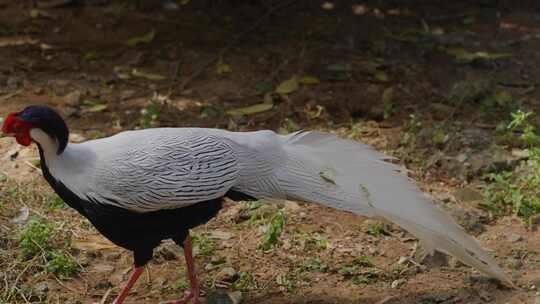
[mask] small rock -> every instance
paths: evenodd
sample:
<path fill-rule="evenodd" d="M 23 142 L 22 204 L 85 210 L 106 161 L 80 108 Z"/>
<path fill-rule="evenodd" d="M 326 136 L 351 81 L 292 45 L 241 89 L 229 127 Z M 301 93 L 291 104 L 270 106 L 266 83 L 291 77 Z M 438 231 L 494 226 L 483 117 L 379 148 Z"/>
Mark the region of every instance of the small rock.
<path fill-rule="evenodd" d="M 397 279 L 399 280 L 394 280 L 391 284 L 391 288 L 394 289 L 401 287 L 402 285 L 406 283 L 406 280 L 404 279 Z"/>
<path fill-rule="evenodd" d="M 233 304 L 239 304 L 241 303 L 243 299 L 243 295 L 242 292 L 238 291 L 234 291 L 236 292 L 232 292 L 228 293 L 229 297 L 232 301 Z"/>
<path fill-rule="evenodd" d="M 94 253 L 92 252 L 88 252 L 85 251 L 81 252 L 77 259 L 77 261 L 81 266 L 85 267 L 90 265 L 95 258 L 96 257 Z"/>
<path fill-rule="evenodd" d="M 540 277 L 532 281 L 532 285 L 536 288 L 534 289 L 540 290 Z"/>
<path fill-rule="evenodd" d="M 40 282 L 36 284 L 35 284 L 33 288 L 34 290 L 40 298 L 46 296 L 49 290 L 48 283 L 46 282 Z"/>
<path fill-rule="evenodd" d="M 474 235 L 478 235 L 485 231 L 484 225 L 481 223 L 484 219 L 484 215 L 479 211 L 475 209 L 466 210 L 462 209 L 455 209 L 451 210 L 451 214 L 464 229 L 468 232 Z"/>
<path fill-rule="evenodd" d="M 228 282 L 233 282 L 237 279 L 238 275 L 237 271 L 234 268 L 230 267 L 225 267 L 221 269 L 221 270 L 217 275 L 217 279 L 221 281 Z"/>
<path fill-rule="evenodd" d="M 215 290 L 211 292 L 206 296 L 206 303 L 209 304 L 234 304 L 233 300 L 232 300 L 227 292 L 223 290 Z"/>
<path fill-rule="evenodd" d="M 403 265 L 409 262 L 409 258 L 404 256 L 401 256 L 398 261 L 397 264 L 399 265 Z"/>
<path fill-rule="evenodd" d="M 136 92 L 133 90 L 125 90 L 120 93 L 120 98 L 123 100 L 129 99 L 134 96 Z"/>
<path fill-rule="evenodd" d="M 166 261 L 169 261 L 176 260 L 180 259 L 180 255 L 179 253 L 180 251 L 178 247 L 175 243 L 171 242 L 164 242 L 163 244 L 159 246 L 156 250 L 156 257 L 160 257 Z"/>
<path fill-rule="evenodd" d="M 97 263 L 93 265 L 93 271 L 100 273 L 110 273 L 114 271 L 114 267 L 110 265 L 98 263 Z"/>
<path fill-rule="evenodd" d="M 510 233 L 506 235 L 507 240 L 510 242 L 515 243 L 520 241 L 524 239 L 523 238 L 521 235 L 513 233 Z"/>
<path fill-rule="evenodd" d="M 449 193 L 444 192 L 442 193 L 437 193 L 435 196 L 435 198 L 439 201 L 443 203 L 449 203 L 451 201 L 451 197 Z"/>
<path fill-rule="evenodd" d="M 509 257 L 508 256 L 506 264 L 509 268 L 517 270 L 522 268 L 523 266 L 523 261 L 521 258 Z"/>
<path fill-rule="evenodd" d="M 16 216 L 16 217 L 12 219 L 12 222 L 17 224 L 21 224 L 27 221 L 27 220 L 29 216 L 29 209 L 26 207 L 21 207 L 19 211 L 21 212 Z"/>
<path fill-rule="evenodd" d="M 483 199 L 483 197 L 481 193 L 475 189 L 473 189 L 469 187 L 461 187 L 463 188 L 456 189 L 454 193 L 454 195 L 458 201 L 459 201 L 466 203 L 473 203 L 484 200 Z"/>
<path fill-rule="evenodd" d="M 540 225 L 540 214 L 538 214 L 533 216 L 529 219 L 530 227 L 531 229 L 535 231 L 539 229 L 538 228 Z"/>
<path fill-rule="evenodd" d="M 44 93 L 44 89 L 41 87 L 36 87 L 38 88 L 34 88 L 34 94 L 38 95 L 42 95 Z"/>
<path fill-rule="evenodd" d="M 78 116 L 79 114 L 79 110 L 78 108 L 66 105 L 63 110 L 63 112 L 67 117 L 71 117 Z"/>
<path fill-rule="evenodd" d="M 493 297 L 493 295 L 489 292 L 485 290 L 481 289 L 478 292 L 481 299 L 489 303 L 492 303 Z"/>
<path fill-rule="evenodd" d="M 76 133 L 70 133 L 69 136 L 69 141 L 72 142 L 78 143 L 82 142 L 86 140 L 86 138 L 80 134 Z"/>
<path fill-rule="evenodd" d="M 468 157 L 466 153 L 462 153 L 458 154 L 455 158 L 458 162 L 463 163 L 466 161 Z"/>
<path fill-rule="evenodd" d="M 222 240 L 228 240 L 234 237 L 234 235 L 233 233 L 217 230 L 215 230 L 210 233 L 210 238 Z"/>
<path fill-rule="evenodd" d="M 464 146 L 470 147 L 474 149 L 482 149 L 490 144 L 491 139 L 490 135 L 487 130 L 482 129 L 478 128 L 471 128 L 463 130 L 462 135 L 459 139 L 463 147 Z"/>
<path fill-rule="evenodd" d="M 156 286 L 160 287 L 164 287 L 168 282 L 167 278 L 159 277 L 154 280 L 153 281 Z"/>
<path fill-rule="evenodd" d="M 12 89 L 16 89 L 20 87 L 22 83 L 22 80 L 18 77 L 13 76 L 9 76 L 7 79 L 6 84 L 8 88 Z"/>
<path fill-rule="evenodd" d="M 105 259 L 105 260 L 110 261 L 116 261 L 121 257 L 121 253 L 120 252 L 112 251 L 106 251 L 102 254 Z"/>
<path fill-rule="evenodd" d="M 302 207 L 297 203 L 296 202 L 287 200 L 287 201 L 284 202 L 284 210 L 285 212 L 294 213 L 300 210 L 302 210 Z"/>
<path fill-rule="evenodd" d="M 102 281 L 100 282 L 99 282 L 95 285 L 94 286 L 95 289 L 108 289 L 114 286 L 113 285 L 110 281 Z"/>
<path fill-rule="evenodd" d="M 417 303 L 443 303 L 453 298 L 453 295 L 445 293 L 441 293 L 443 294 L 432 294 L 424 295 L 419 298 L 420 301 Z"/>
<path fill-rule="evenodd" d="M 449 265 L 449 259 L 447 255 L 443 253 L 436 251 L 432 254 L 428 254 L 423 257 L 420 261 L 421 264 L 431 268 L 432 267 L 444 267 Z"/>
<path fill-rule="evenodd" d="M 81 102 L 81 92 L 78 90 L 74 90 L 76 91 L 73 91 L 64 96 L 63 99 L 64 103 L 71 106 L 78 106 Z"/>

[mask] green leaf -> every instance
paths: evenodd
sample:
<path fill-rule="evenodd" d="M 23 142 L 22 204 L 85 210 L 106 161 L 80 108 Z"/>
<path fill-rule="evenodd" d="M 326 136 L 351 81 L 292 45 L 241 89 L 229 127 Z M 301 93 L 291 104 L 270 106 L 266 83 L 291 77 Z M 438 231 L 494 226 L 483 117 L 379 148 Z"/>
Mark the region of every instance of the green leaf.
<path fill-rule="evenodd" d="M 382 82 L 387 82 L 389 81 L 389 77 L 387 73 L 383 71 L 376 71 L 373 76 L 374 76 L 375 79 Z"/>
<path fill-rule="evenodd" d="M 294 76 L 293 77 L 289 79 L 284 81 L 281 83 L 276 87 L 275 92 L 281 94 L 285 95 L 289 94 L 298 90 L 299 86 L 299 84 L 298 77 Z"/>
<path fill-rule="evenodd" d="M 166 79 L 166 77 L 162 75 L 153 73 L 145 72 L 137 69 L 133 69 L 131 73 L 132 75 L 136 77 L 143 78 L 150 80 L 162 80 Z"/>
<path fill-rule="evenodd" d="M 283 230 L 285 219 L 283 214 L 281 211 L 277 211 L 272 217 L 269 224 L 268 228 L 264 236 L 263 241 L 260 246 L 260 249 L 266 251 L 272 248 L 273 245 L 276 244 Z"/>
<path fill-rule="evenodd" d="M 474 52 L 470 52 L 462 48 L 450 48 L 445 52 L 455 58 L 456 62 L 461 63 L 470 63 L 476 61 L 491 61 L 495 60 L 508 58 L 513 55 L 510 53 L 491 53 L 483 51 Z"/>
<path fill-rule="evenodd" d="M 236 116 L 249 115 L 267 111 L 271 110 L 273 108 L 273 104 L 271 103 L 259 103 L 261 104 L 256 104 L 251 106 L 233 109 L 226 111 L 226 115 L 227 114 L 231 116 Z"/>
<path fill-rule="evenodd" d="M 89 51 L 84 54 L 84 60 L 89 61 L 93 61 L 98 59 L 99 58 L 99 54 L 95 51 Z"/>
<path fill-rule="evenodd" d="M 41 11 L 38 9 L 31 9 L 29 13 L 30 17 L 34 19 L 35 19 L 41 16 Z"/>
<path fill-rule="evenodd" d="M 315 85 L 320 83 L 320 80 L 317 78 L 313 76 L 307 75 L 303 75 L 299 80 L 300 83 L 304 85 Z"/>
<path fill-rule="evenodd" d="M 155 37 L 155 30 L 151 30 L 151 31 L 143 35 L 134 37 L 127 40 L 126 43 L 129 46 L 133 47 L 138 45 L 139 44 L 147 44 L 153 41 Z"/>
<path fill-rule="evenodd" d="M 107 104 L 99 103 L 101 104 L 96 104 L 86 109 L 89 112 L 93 112 L 93 113 L 105 111 L 107 108 L 108 107 Z"/>
<path fill-rule="evenodd" d="M 222 57 L 221 56 L 216 64 L 216 70 L 217 74 L 219 74 L 230 73 L 232 70 L 230 65 L 225 63 L 224 62 Z"/>

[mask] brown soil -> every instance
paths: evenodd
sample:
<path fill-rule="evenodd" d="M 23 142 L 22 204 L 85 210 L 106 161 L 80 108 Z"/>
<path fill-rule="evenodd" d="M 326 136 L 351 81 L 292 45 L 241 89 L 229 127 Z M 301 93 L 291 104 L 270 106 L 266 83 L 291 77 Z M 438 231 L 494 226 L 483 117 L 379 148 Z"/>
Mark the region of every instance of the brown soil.
<path fill-rule="evenodd" d="M 174 12 L 163 11 L 151 1 L 143 1 L 143 8 L 135 9 L 121 1 L 102 6 L 74 6 L 40 9 L 41 16 L 31 18 L 31 1 L 0 1 L 0 114 L 19 110 L 29 104 L 48 104 L 65 113 L 72 132 L 90 138 L 134 128 L 141 122 L 141 112 L 156 91 L 167 99 L 154 126 L 200 126 L 247 130 L 267 128 L 277 130 L 292 121 L 300 127 L 336 130 L 406 158 L 414 173 L 425 150 L 396 151 L 403 127 L 411 113 L 420 113 L 428 121 L 445 123 L 450 120 L 468 126 L 480 126 L 491 131 L 507 113 L 496 108 L 487 118 L 478 104 L 463 103 L 453 107 L 452 113 L 437 114 L 431 104 L 444 103 L 454 82 L 490 80 L 496 88 L 508 91 L 524 106 L 538 110 L 537 80 L 540 76 L 540 23 L 532 4 L 516 7 L 504 0 L 497 7 L 482 0 L 439 5 L 433 1 L 368 1 L 366 15 L 352 15 L 349 1 L 337 1 L 335 10 L 323 11 L 315 1 L 296 1 L 265 18 L 265 6 L 227 1 L 203 4 L 191 3 Z M 254 282 L 243 294 L 245 303 L 535 303 L 539 272 L 540 237 L 512 215 L 491 220 L 477 237 L 483 246 L 489 249 L 521 289 L 510 289 L 484 279 L 468 267 L 458 264 L 421 267 L 406 262 L 398 275 L 391 275 L 400 257 L 411 255 L 416 242 L 396 227 L 388 226 L 388 233 L 375 237 L 365 232 L 375 221 L 314 205 L 285 205 L 286 225 L 278 246 L 266 254 L 257 248 L 261 238 L 259 224 L 237 220 L 237 213 L 245 204 L 228 203 L 218 217 L 193 233 L 230 232 L 231 238 L 215 240 L 216 249 L 211 256 L 198 256 L 199 273 L 207 294 L 218 288 L 233 289 L 228 283 L 217 280 L 224 265 L 250 274 Z M 85 267 L 76 277 L 63 281 L 33 268 L 23 271 L 17 281 L 30 285 L 47 282 L 49 291 L 44 299 L 28 301 L 52 303 L 98 303 L 112 286 L 109 303 L 129 274 L 131 254 L 108 243 L 73 210 L 47 211 L 38 199 L 7 203 L 0 210 L 0 257 L 18 257 L 15 235 L 19 227 L 11 221 L 23 203 L 32 213 L 62 224 L 61 230 L 72 239 L 72 255 Z M 169 260 L 158 253 L 126 303 L 152 303 L 180 297 L 181 291 L 172 287 L 185 270 L 181 254 Z M 0 185 L 4 190 L 13 187 L 50 195 L 50 191 L 31 161 L 37 157 L 34 147 L 20 149 L 11 139 L 0 139 L 0 174 L 8 177 Z M 275 86 L 295 75 L 315 75 L 322 83 L 302 86 L 287 96 L 274 96 L 273 110 L 233 119 L 223 111 L 262 102 L 265 95 L 255 88 L 263 81 Z M 449 209 L 472 208 L 452 195 L 467 184 L 440 168 L 432 167 L 422 174 L 415 174 L 424 189 L 436 197 L 447 194 Z M 457 65 L 446 51 L 452 48 L 513 54 L 510 59 Z M 365 254 L 379 274 L 366 282 L 356 282 L 340 272 L 341 267 Z M 130 72 L 133 68 L 165 76 L 166 80 L 118 77 L 120 68 Z M 317 234 L 327 236 L 327 248 L 306 245 L 299 235 Z M 133 47 L 126 45 L 126 40 L 153 31 L 157 34 L 153 41 Z M 394 92 L 392 116 L 384 118 L 383 93 L 390 87 Z M 222 51 L 222 61 L 231 66 L 231 73 L 217 74 L 215 60 Z M 406 35 L 408 30 L 445 32 L 441 36 Z M 93 112 L 90 108 L 97 102 L 106 103 L 106 109 Z M 315 262 L 327 266 L 323 272 L 307 267 Z M 7 274 L 0 290 L 14 283 Z M 12 297 L 9 303 L 26 303 L 21 297 Z M 17 268 L 4 260 L 6 273 Z M 337 72 L 328 71 L 328 65 L 340 65 Z M 211 269 L 212 261 L 225 260 L 218 267 Z M 377 78 L 377 72 L 384 72 L 388 79 Z M 520 235 L 520 240 L 509 240 L 510 235 Z M 317 105 L 325 109 L 316 116 Z M 362 121 L 360 131 L 352 128 Z M 376 71 L 369 66 L 379 61 Z M 80 98 L 65 97 L 75 92 Z M 260 19 L 259 27 L 249 30 Z"/>

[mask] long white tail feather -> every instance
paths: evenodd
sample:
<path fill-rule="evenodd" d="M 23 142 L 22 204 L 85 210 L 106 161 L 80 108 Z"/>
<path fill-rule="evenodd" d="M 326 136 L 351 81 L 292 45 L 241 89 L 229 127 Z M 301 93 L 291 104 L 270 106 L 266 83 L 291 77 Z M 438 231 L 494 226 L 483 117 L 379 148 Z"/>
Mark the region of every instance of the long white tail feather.
<path fill-rule="evenodd" d="M 381 217 L 399 225 L 417 237 L 427 252 L 439 251 L 452 255 L 467 264 L 514 287 L 511 280 L 488 254 L 452 218 L 433 204 L 415 185 L 407 176 L 404 169 L 397 165 L 385 161 L 391 158 L 372 149 L 366 145 L 356 142 L 339 138 L 330 134 L 318 132 L 299 132 L 281 137 L 287 161 L 276 173 L 279 185 L 288 197 L 309 202 L 313 202 L 363 215 Z"/>

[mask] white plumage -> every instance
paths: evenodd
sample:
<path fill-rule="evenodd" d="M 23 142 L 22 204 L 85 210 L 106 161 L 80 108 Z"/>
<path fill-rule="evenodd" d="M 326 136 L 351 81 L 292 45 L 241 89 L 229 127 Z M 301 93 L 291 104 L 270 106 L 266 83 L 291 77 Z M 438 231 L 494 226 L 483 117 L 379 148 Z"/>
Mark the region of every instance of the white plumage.
<path fill-rule="evenodd" d="M 69 144 L 63 154 L 57 155 L 54 148 L 44 149 L 47 163 L 52 174 L 79 196 L 140 212 L 182 207 L 223 196 L 230 188 L 258 198 L 289 198 L 316 203 L 360 214 L 384 218 L 399 225 L 416 236 L 428 251 L 438 250 L 449 254 L 487 274 L 512 285 L 511 281 L 488 254 L 449 216 L 434 206 L 418 189 L 399 166 L 385 161 L 388 157 L 360 143 L 342 139 L 330 134 L 317 132 L 299 132 L 284 136 L 268 131 L 238 133 L 214 129 L 190 128 L 163 128 L 124 132 L 111 137 L 78 144 Z M 56 143 L 39 129 L 33 129 L 32 138 L 39 137 L 42 144 L 48 140 L 53 147 Z M 70 177 L 62 181 L 62 176 Z"/>

